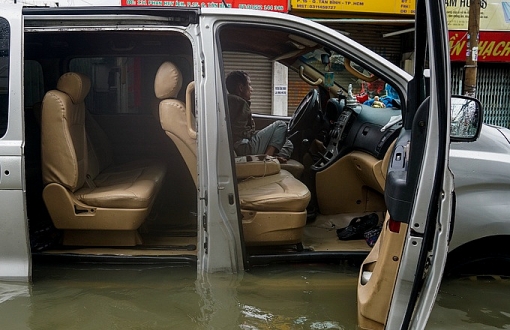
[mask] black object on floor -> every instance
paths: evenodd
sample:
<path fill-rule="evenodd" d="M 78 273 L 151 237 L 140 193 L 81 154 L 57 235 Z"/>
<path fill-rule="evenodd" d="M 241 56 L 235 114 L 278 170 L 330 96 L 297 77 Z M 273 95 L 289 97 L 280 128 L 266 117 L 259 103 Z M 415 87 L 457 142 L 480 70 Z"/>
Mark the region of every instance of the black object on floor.
<path fill-rule="evenodd" d="M 374 228 L 378 225 L 379 219 L 377 213 L 373 213 L 362 217 L 357 217 L 351 220 L 350 225 L 344 228 L 337 229 L 337 235 L 340 240 L 349 240 L 360 239 L 364 238 L 364 233 Z"/>

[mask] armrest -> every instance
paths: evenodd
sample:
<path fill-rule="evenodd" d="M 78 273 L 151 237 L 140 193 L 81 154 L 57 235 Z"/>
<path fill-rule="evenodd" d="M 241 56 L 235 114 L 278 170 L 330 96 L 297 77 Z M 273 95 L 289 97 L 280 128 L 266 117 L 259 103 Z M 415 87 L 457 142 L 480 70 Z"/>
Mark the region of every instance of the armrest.
<path fill-rule="evenodd" d="M 265 155 L 250 155 L 246 156 L 236 157 L 235 160 L 237 179 L 245 179 L 251 177 L 261 177 L 276 174 L 280 172 L 280 164 L 278 160 L 274 157 L 269 156 Z"/>

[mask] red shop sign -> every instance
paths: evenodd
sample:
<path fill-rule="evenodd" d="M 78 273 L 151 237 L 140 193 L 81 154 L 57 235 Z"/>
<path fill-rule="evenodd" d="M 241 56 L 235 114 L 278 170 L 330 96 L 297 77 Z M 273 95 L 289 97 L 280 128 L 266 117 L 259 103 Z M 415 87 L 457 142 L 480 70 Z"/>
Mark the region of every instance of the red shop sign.
<path fill-rule="evenodd" d="M 510 62 L 510 32 L 492 31 L 480 31 L 478 50 L 478 62 Z M 449 31 L 449 35 L 450 55 L 451 61 L 466 61 L 468 40 L 467 31 Z"/>
<path fill-rule="evenodd" d="M 144 0 L 121 0 L 121 6 L 159 6 L 192 7 L 210 7 L 214 8 L 225 7 L 223 1 L 219 0 Z M 288 0 L 226 0 L 227 7 L 233 8 L 250 9 L 264 10 L 288 13 Z"/>

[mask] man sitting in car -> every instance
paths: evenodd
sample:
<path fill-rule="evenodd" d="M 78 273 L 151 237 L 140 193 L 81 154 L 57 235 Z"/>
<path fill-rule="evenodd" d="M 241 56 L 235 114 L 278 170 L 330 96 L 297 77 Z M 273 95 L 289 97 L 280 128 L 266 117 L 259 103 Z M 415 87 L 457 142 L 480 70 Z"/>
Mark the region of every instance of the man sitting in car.
<path fill-rule="evenodd" d="M 258 131 L 255 130 L 255 125 L 250 107 L 251 94 L 253 90 L 251 86 L 251 81 L 249 75 L 243 71 L 233 71 L 226 77 L 226 85 L 229 93 L 228 97 L 228 101 L 233 140 L 234 140 L 234 149 L 237 155 L 264 154 L 271 156 L 276 156 L 281 162 L 285 162 L 290 158 L 293 148 L 292 142 L 286 139 L 287 131 L 287 124 L 283 121 L 279 120 Z"/>

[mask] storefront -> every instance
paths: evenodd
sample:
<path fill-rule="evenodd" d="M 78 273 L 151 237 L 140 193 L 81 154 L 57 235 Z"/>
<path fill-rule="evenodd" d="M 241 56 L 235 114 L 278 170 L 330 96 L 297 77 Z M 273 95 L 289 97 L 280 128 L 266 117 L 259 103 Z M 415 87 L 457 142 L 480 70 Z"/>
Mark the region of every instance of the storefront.
<path fill-rule="evenodd" d="M 217 0 L 200 1 L 159 0 L 121 0 L 122 6 L 174 6 L 197 7 L 227 7 L 277 11 L 308 18 L 319 22 L 341 32 L 411 73 L 414 43 L 414 20 L 415 0 L 362 0 L 358 1 L 320 0 Z M 510 2 L 499 0 L 481 0 L 480 40 L 478 51 L 477 96 L 484 106 L 484 119 L 486 123 L 510 127 Z M 252 111 L 263 114 L 290 115 L 311 87 L 301 80 L 299 75 L 274 62 L 270 62 L 255 55 L 230 53 L 225 55 L 225 73 L 235 70 L 243 70 L 251 74 L 254 90 L 252 104 Z M 469 6 L 469 0 L 445 0 L 447 19 L 449 26 L 452 68 L 452 93 L 461 95 L 467 44 L 467 26 Z"/>
<path fill-rule="evenodd" d="M 482 103 L 484 107 L 484 123 L 510 127 L 510 2 L 498 0 L 481 0 L 480 30 L 478 50 L 473 53 L 468 52 L 469 39 L 467 32 L 467 27 L 469 15 L 469 0 L 446 1 L 447 18 L 449 26 L 450 53 L 452 64 L 452 93 L 461 94 L 463 89 L 463 75 L 466 56 L 476 56 L 478 61 L 477 70 L 477 97 Z"/>

